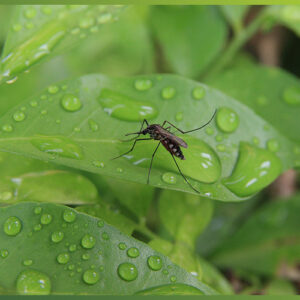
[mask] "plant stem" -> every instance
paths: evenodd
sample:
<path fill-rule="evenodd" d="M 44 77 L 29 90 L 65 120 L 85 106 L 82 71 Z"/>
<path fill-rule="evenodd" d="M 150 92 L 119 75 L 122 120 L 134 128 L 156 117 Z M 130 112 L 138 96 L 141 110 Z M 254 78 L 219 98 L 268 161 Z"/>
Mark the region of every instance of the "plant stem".
<path fill-rule="evenodd" d="M 237 34 L 230 43 L 223 55 L 218 58 L 210 69 L 205 75 L 205 79 L 209 79 L 213 77 L 225 68 L 234 58 L 236 54 L 248 39 L 249 40 L 253 35 L 259 28 L 265 19 L 267 14 L 266 13 L 266 8 L 261 10 L 261 11 L 251 24 L 242 30 Z"/>

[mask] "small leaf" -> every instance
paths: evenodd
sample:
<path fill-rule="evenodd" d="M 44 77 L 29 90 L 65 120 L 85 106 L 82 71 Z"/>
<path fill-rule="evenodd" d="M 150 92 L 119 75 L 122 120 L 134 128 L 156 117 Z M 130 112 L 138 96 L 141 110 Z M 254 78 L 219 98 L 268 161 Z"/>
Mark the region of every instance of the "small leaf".
<path fill-rule="evenodd" d="M 168 63 L 173 71 L 179 74 L 194 78 L 199 76 L 205 70 L 209 64 L 220 52 L 225 43 L 227 31 L 226 25 L 216 9 L 210 6 L 153 6 L 150 18 L 151 23 L 155 36 L 158 40 Z"/>
<path fill-rule="evenodd" d="M 71 6 L 43 6 L 45 5 L 29 6 L 25 5 L 16 7 L 14 16 L 12 18 L 12 26 L 9 31 L 3 52 L 0 67 L 0 82 L 5 79 L 6 81 L 13 80 L 22 72 L 26 71 L 33 65 L 44 59 L 66 50 L 90 34 L 97 31 L 96 29 L 103 24 L 112 21 L 114 16 L 119 14 L 120 10 L 120 6 L 89 6 L 85 5 Z"/>
<path fill-rule="evenodd" d="M 31 201 L 78 205 L 83 204 L 91 204 L 97 202 L 97 190 L 93 183 L 83 176 L 68 170 L 58 169 L 57 166 L 37 160 L 32 159 L 7 153 L 0 153 L 0 203 L 5 205 L 21 201 Z"/>
<path fill-rule="evenodd" d="M 207 199 L 202 199 L 198 196 L 171 191 L 163 191 L 159 199 L 159 213 L 161 221 L 173 238 L 174 240 L 184 242 L 193 249 L 195 246 L 195 240 L 208 224 L 211 219 L 213 211 L 213 202 Z"/>
<path fill-rule="evenodd" d="M 300 224 L 299 216 L 300 208 L 299 195 L 287 200 L 279 201 L 267 204 L 250 217 L 232 237 L 227 239 L 214 253 L 211 260 L 220 267 L 225 268 L 227 267 L 235 269 L 239 269 L 264 275 L 271 275 L 275 273 L 280 264 L 284 262 L 289 263 L 299 262 L 300 240 L 299 228 Z"/>
<path fill-rule="evenodd" d="M 144 244 L 123 234 L 111 226 L 103 223 L 101 219 L 94 218 L 87 215 L 79 213 L 72 209 L 52 204 L 43 204 L 23 203 L 17 205 L 1 208 L 0 221 L 1 226 L 0 239 L 2 254 L 5 249 L 7 255 L 1 257 L 2 267 L 0 271 L 1 285 L 4 289 L 12 293 L 43 294 L 133 294 L 143 290 L 175 283 L 188 285 L 205 294 L 216 294 L 213 290 L 200 282 L 184 270 L 171 263 L 169 259 Z M 159 257 L 162 269 L 154 271 L 148 265 L 148 261 L 151 256 Z M 13 226 L 14 231 L 5 227 L 13 215 L 20 224 L 18 233 Z M 127 250 L 133 247 L 138 248 L 139 256 L 135 258 L 127 257 Z M 168 275 L 162 274 L 164 269 L 170 270 Z M 125 243 L 126 250 L 120 247 L 119 243 Z M 22 248 L 22 252 L 13 250 Z M 43 285 L 39 284 L 43 280 Z"/>
<path fill-rule="evenodd" d="M 182 172 L 203 197 L 228 201 L 244 200 L 248 190 L 254 193 L 270 183 L 283 171 L 292 167 L 299 154 L 293 152 L 294 145 L 266 122 L 245 106 L 237 101 L 205 85 L 175 75 L 156 75 L 127 78 L 111 78 L 100 75 L 90 75 L 49 86 L 46 90 L 22 103 L 3 115 L 0 124 L 0 150 L 17 153 L 79 169 L 110 176 L 119 179 L 146 184 L 150 160 L 158 141 L 145 141 L 137 142 L 135 149 L 124 157 L 111 160 L 130 150 L 132 143 L 119 141 L 128 133 L 137 132 L 140 128 L 140 121 L 147 116 L 149 122 L 162 124 L 165 119 L 184 130 L 194 129 L 206 123 L 213 116 L 215 109 L 219 110 L 214 120 L 204 129 L 179 137 L 184 139 L 189 147 L 183 150 L 186 160 L 178 162 Z M 168 152 L 160 146 L 153 162 L 149 185 L 195 193 L 182 177 Z M 238 164 L 245 164 L 244 160 L 237 159 L 244 152 L 242 145 L 247 145 L 247 149 L 252 152 L 252 159 L 262 163 L 257 168 L 252 170 L 250 165 L 246 173 L 249 183 L 238 189 L 230 189 L 229 185 L 224 185 L 224 179 L 230 177 L 234 170 L 239 170 Z M 21 112 L 24 114 L 21 120 L 13 117 Z M 271 141 L 271 148 L 267 150 L 268 145 Z M 236 171 L 234 177 L 240 176 Z M 256 188 L 251 187 L 254 182 Z"/>

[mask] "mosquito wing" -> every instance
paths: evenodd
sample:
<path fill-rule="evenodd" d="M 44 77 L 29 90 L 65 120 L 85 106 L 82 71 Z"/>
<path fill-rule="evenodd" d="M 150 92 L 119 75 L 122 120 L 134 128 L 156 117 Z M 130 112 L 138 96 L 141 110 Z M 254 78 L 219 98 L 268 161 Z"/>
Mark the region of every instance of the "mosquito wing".
<path fill-rule="evenodd" d="M 187 148 L 188 146 L 186 142 L 181 139 L 170 132 L 163 128 L 160 128 L 160 131 L 163 136 L 173 142 L 173 143 L 178 145 L 184 148 Z"/>

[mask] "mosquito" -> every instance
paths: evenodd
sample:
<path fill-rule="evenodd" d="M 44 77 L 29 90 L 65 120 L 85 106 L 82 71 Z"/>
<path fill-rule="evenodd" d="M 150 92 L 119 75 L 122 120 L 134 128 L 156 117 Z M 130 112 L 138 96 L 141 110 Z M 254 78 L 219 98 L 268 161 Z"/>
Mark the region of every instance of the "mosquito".
<path fill-rule="evenodd" d="M 186 182 L 196 193 L 201 193 L 193 187 L 182 172 L 175 158 L 176 157 L 182 160 L 186 160 L 182 152 L 180 147 L 187 148 L 188 146 L 186 142 L 175 135 L 174 133 L 170 132 L 171 127 L 175 128 L 178 131 L 183 134 L 190 133 L 201 129 L 208 125 L 212 121 L 216 114 L 217 110 L 215 110 L 214 114 L 207 123 L 198 128 L 192 130 L 184 131 L 171 123 L 169 121 L 165 120 L 162 125 L 158 124 L 149 124 L 145 118 L 143 121 L 139 132 L 129 133 L 124 136 L 134 135 L 138 135 L 131 139 L 123 141 L 126 142 L 134 140 L 134 142 L 130 150 L 112 159 L 113 160 L 119 158 L 128 154 L 133 151 L 135 146 L 138 141 L 155 140 L 159 141 L 152 155 L 149 169 L 148 171 L 147 184 L 149 184 L 150 175 L 152 167 L 153 160 L 156 153 L 161 143 L 165 148 L 171 155 L 176 165 L 179 172 Z M 148 134 L 151 136 L 148 138 L 139 138 L 140 135 L 145 135 Z M 143 130 L 145 123 L 147 127 Z M 169 126 L 165 127 L 166 123 Z"/>

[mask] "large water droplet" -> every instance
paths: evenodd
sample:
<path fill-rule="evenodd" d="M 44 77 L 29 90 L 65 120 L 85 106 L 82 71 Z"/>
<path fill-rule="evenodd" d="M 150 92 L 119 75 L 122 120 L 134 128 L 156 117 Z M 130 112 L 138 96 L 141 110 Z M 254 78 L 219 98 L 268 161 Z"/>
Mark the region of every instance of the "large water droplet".
<path fill-rule="evenodd" d="M 144 91 L 150 89 L 152 86 L 152 81 L 149 79 L 137 79 L 134 83 L 135 88 L 140 91 Z"/>
<path fill-rule="evenodd" d="M 162 267 L 162 261 L 160 257 L 158 256 L 150 256 L 147 261 L 149 268 L 155 271 L 157 271 L 161 269 Z"/>
<path fill-rule="evenodd" d="M 68 253 L 62 253 L 58 255 L 57 258 L 57 262 L 60 264 L 67 264 L 69 261 L 70 257 Z"/>
<path fill-rule="evenodd" d="M 283 97 L 284 100 L 287 104 L 292 105 L 299 105 L 300 103 L 300 87 L 296 86 L 292 86 L 284 90 Z"/>
<path fill-rule="evenodd" d="M 78 111 L 81 108 L 82 104 L 79 98 L 75 96 L 72 94 L 66 94 L 62 97 L 61 102 L 62 107 L 67 111 L 72 112 Z"/>
<path fill-rule="evenodd" d="M 138 275 L 138 271 L 135 265 L 131 263 L 123 263 L 119 265 L 118 270 L 118 274 L 120 277 L 122 279 L 126 281 L 132 281 L 136 279 Z"/>
<path fill-rule="evenodd" d="M 192 95 L 195 100 L 199 100 L 203 98 L 204 98 L 206 92 L 204 88 L 205 87 L 200 86 L 195 88 L 194 88 L 192 92 Z"/>
<path fill-rule="evenodd" d="M 83 281 L 88 284 L 92 285 L 98 282 L 99 280 L 99 274 L 94 270 L 90 269 L 86 271 L 85 271 L 83 275 Z"/>
<path fill-rule="evenodd" d="M 57 232 L 53 232 L 51 236 L 51 239 L 54 243 L 58 243 L 62 241 L 64 237 L 64 233 L 60 231 L 55 231 Z"/>
<path fill-rule="evenodd" d="M 176 92 L 175 88 L 168 86 L 170 87 L 167 87 L 163 88 L 162 92 L 161 93 L 162 98 L 167 100 L 170 99 L 174 98 L 176 94 Z"/>
<path fill-rule="evenodd" d="M 5 222 L 3 226 L 4 231 L 7 235 L 11 236 L 15 236 L 20 233 L 20 232 L 22 228 L 22 224 L 19 218 L 15 217 L 9 217 Z"/>
<path fill-rule="evenodd" d="M 162 178 L 165 183 L 172 184 L 176 184 L 177 180 L 176 179 L 176 175 L 172 173 L 168 172 L 164 173 L 164 175 L 163 173 Z"/>
<path fill-rule="evenodd" d="M 13 119 L 17 122 L 20 122 L 24 120 L 26 116 L 24 112 L 20 111 L 16 111 L 13 115 Z"/>
<path fill-rule="evenodd" d="M 152 119 L 156 117 L 158 113 L 157 109 L 150 103 L 147 102 L 137 101 L 126 96 L 115 92 L 108 89 L 103 89 L 99 97 L 99 101 L 105 112 L 106 112 L 111 116 L 122 120 L 131 121 L 141 121 L 146 118 L 147 120 Z"/>
<path fill-rule="evenodd" d="M 51 282 L 49 277 L 45 274 L 35 270 L 25 270 L 19 274 L 16 285 L 18 293 L 22 294 L 41 295 L 46 295 L 50 294 L 51 290 Z"/>
<path fill-rule="evenodd" d="M 48 214 L 43 214 L 41 217 L 40 222 L 41 220 L 41 224 L 46 225 L 51 223 L 52 219 L 52 215 Z"/>
<path fill-rule="evenodd" d="M 236 130 L 239 124 L 239 119 L 237 114 L 232 109 L 225 107 L 221 107 L 223 108 L 219 108 L 217 113 L 216 118 L 217 124 L 220 129 L 225 132 L 230 133 Z"/>
<path fill-rule="evenodd" d="M 258 148 L 251 145 L 247 143 L 240 143 L 239 156 L 235 167 L 230 177 L 223 180 L 223 182 L 228 189 L 237 195 L 243 197 L 249 196 L 257 192 L 269 184 L 280 174 L 281 170 L 281 162 L 277 156 L 273 153 L 268 150 Z"/>
<path fill-rule="evenodd" d="M 71 223 L 75 221 L 76 217 L 76 213 L 74 211 L 67 209 L 69 210 L 65 210 L 63 214 L 63 217 L 64 221 L 69 222 L 67 223 Z"/>
<path fill-rule="evenodd" d="M 41 151 L 52 154 L 55 154 L 59 156 L 64 157 L 76 159 L 82 159 L 83 157 L 83 153 L 80 147 L 71 140 L 68 139 L 64 137 L 58 137 L 42 136 L 32 137 L 31 143 Z"/>
<path fill-rule="evenodd" d="M 140 254 L 138 249 L 134 247 L 132 247 L 127 250 L 127 255 L 132 258 L 135 258 L 139 256 L 139 254 Z"/>
<path fill-rule="evenodd" d="M 93 248 L 96 242 L 96 240 L 92 235 L 88 234 L 87 234 L 82 238 L 81 243 L 81 244 L 84 248 L 89 249 Z"/>

